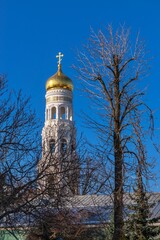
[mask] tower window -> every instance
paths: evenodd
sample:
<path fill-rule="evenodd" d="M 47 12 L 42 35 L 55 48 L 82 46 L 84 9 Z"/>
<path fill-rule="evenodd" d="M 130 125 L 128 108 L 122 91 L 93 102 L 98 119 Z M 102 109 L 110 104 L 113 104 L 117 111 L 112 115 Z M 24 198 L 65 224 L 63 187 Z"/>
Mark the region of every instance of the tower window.
<path fill-rule="evenodd" d="M 69 107 L 69 112 L 68 110 L 69 114 L 68 119 L 72 121 L 72 112 L 70 108 Z"/>
<path fill-rule="evenodd" d="M 55 152 L 55 140 L 50 140 L 50 146 L 49 144 L 50 148 L 50 152 L 53 153 Z"/>
<path fill-rule="evenodd" d="M 60 119 L 66 119 L 66 117 L 65 108 L 63 107 L 61 107 L 60 112 Z"/>
<path fill-rule="evenodd" d="M 61 143 L 61 152 L 63 155 L 67 153 L 67 142 L 64 138 Z"/>
<path fill-rule="evenodd" d="M 50 175 L 47 177 L 48 187 L 47 185 L 48 189 L 47 188 L 48 192 L 49 196 L 53 196 L 55 191 L 54 190 L 55 183 L 54 174 Z"/>
<path fill-rule="evenodd" d="M 54 106 L 51 111 L 52 115 L 52 119 L 56 119 L 56 108 Z"/>
<path fill-rule="evenodd" d="M 47 108 L 46 114 L 46 118 L 48 121 L 48 110 Z"/>

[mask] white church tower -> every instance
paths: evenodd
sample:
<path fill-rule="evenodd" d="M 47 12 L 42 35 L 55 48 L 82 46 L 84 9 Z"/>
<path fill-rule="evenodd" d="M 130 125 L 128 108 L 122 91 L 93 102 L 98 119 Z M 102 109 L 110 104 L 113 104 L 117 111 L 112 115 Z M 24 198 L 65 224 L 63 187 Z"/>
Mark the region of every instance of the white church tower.
<path fill-rule="evenodd" d="M 46 96 L 45 123 L 42 132 L 42 158 L 39 165 L 39 170 L 44 169 L 45 175 L 43 179 L 43 187 L 48 188 L 51 193 L 60 192 L 72 194 L 78 194 L 78 185 L 79 171 L 78 162 L 75 151 L 76 138 L 76 134 L 73 119 L 73 109 L 72 102 L 73 98 L 72 94 L 73 88 L 73 83 L 70 78 L 63 74 L 62 69 L 61 63 L 63 54 L 59 53 L 56 57 L 58 58 L 58 71 L 46 81 Z"/>

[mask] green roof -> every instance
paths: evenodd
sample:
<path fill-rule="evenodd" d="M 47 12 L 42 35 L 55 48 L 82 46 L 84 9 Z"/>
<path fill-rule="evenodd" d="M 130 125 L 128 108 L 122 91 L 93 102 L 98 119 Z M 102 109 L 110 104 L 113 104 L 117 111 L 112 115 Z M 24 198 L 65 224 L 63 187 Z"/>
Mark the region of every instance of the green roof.
<path fill-rule="evenodd" d="M 20 232 L 15 231 L 11 231 L 13 232 L 13 234 L 6 230 L 0 230 L 0 239 L 3 240 L 17 240 L 18 237 L 18 240 L 24 240 L 26 239 L 26 235 L 25 235 L 24 231 L 18 231 Z"/>

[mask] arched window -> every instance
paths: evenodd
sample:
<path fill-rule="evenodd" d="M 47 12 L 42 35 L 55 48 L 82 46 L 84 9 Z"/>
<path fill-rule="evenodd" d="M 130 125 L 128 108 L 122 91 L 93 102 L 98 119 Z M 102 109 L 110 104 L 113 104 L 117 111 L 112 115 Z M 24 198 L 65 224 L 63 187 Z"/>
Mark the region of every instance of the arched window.
<path fill-rule="evenodd" d="M 67 152 L 67 141 L 64 139 L 62 139 L 61 144 L 61 152 L 64 156 Z"/>
<path fill-rule="evenodd" d="M 51 111 L 52 116 L 51 117 L 52 119 L 56 119 L 56 108 L 54 106 Z"/>
<path fill-rule="evenodd" d="M 60 119 L 66 119 L 66 115 L 65 108 L 63 107 L 61 107 L 60 112 Z"/>
<path fill-rule="evenodd" d="M 55 140 L 51 139 L 53 140 L 50 140 L 49 147 L 51 149 L 49 149 L 51 153 L 54 153 L 55 151 Z"/>
<path fill-rule="evenodd" d="M 68 118 L 71 122 L 72 120 L 72 111 L 69 107 L 68 114 Z"/>
<path fill-rule="evenodd" d="M 55 190 L 54 191 L 55 181 L 54 174 L 52 174 L 48 176 L 47 179 L 48 184 L 47 189 L 49 197 L 50 196 L 54 196 Z"/>
<path fill-rule="evenodd" d="M 48 120 L 48 110 L 47 108 L 46 115 L 46 120 Z"/>
<path fill-rule="evenodd" d="M 67 120 L 70 120 L 70 108 L 68 106 L 68 113 Z"/>

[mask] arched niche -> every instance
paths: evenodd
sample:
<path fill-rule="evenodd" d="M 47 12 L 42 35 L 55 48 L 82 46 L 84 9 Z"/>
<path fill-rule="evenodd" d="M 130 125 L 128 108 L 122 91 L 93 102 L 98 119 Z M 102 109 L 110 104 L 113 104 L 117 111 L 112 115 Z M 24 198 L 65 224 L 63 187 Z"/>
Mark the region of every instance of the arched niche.
<path fill-rule="evenodd" d="M 72 111 L 69 106 L 68 111 L 68 120 L 72 121 Z"/>
<path fill-rule="evenodd" d="M 47 108 L 46 113 L 46 120 L 50 119 L 49 118 L 49 110 Z"/>
<path fill-rule="evenodd" d="M 56 119 L 56 107 L 52 107 L 51 112 L 51 117 L 52 119 Z"/>
<path fill-rule="evenodd" d="M 67 152 L 67 143 L 66 139 L 62 139 L 61 142 L 61 151 L 62 155 L 65 155 Z"/>
<path fill-rule="evenodd" d="M 66 112 L 65 107 L 60 107 L 60 119 L 64 119 L 65 121 L 66 117 Z"/>
<path fill-rule="evenodd" d="M 55 140 L 53 139 L 51 139 L 49 143 L 49 151 L 52 153 L 56 152 L 55 151 Z"/>

